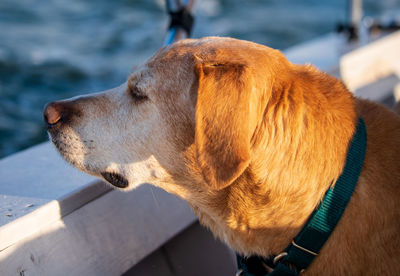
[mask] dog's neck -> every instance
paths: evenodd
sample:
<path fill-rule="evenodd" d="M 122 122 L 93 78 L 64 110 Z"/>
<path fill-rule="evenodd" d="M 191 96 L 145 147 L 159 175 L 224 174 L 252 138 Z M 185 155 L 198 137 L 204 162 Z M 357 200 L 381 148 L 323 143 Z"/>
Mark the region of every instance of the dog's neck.
<path fill-rule="evenodd" d="M 198 188 L 189 188 L 191 195 L 186 198 L 198 214 L 201 222 L 210 228 L 212 232 L 226 242 L 239 253 L 246 255 L 256 254 L 263 256 L 280 253 L 298 233 L 309 216 L 322 199 L 326 191 L 341 174 L 345 161 L 348 146 L 353 136 L 357 119 L 353 96 L 334 78 L 310 68 L 303 75 L 298 77 L 296 82 L 282 86 L 276 81 L 270 98 L 266 99 L 263 117 L 256 129 L 252 145 L 252 159 L 249 166 L 241 176 L 230 186 L 220 191 L 202 190 Z M 303 80 L 308 83 L 303 85 Z"/>

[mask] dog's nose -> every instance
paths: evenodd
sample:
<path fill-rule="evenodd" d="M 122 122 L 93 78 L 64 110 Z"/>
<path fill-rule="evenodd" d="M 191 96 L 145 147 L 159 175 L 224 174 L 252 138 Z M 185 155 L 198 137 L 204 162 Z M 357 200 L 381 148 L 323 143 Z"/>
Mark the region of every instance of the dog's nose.
<path fill-rule="evenodd" d="M 44 109 L 44 119 L 45 123 L 49 126 L 52 126 L 60 122 L 65 121 L 65 120 L 68 115 L 69 114 L 65 111 L 67 110 L 63 104 L 64 103 L 56 102 L 51 102 L 46 105 Z"/>

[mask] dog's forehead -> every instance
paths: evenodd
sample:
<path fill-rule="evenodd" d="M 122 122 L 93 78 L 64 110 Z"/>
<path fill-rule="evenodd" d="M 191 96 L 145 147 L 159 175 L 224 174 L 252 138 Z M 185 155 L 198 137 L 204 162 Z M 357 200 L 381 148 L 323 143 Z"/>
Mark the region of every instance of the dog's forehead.
<path fill-rule="evenodd" d="M 257 67 L 261 63 L 267 64 L 280 62 L 286 60 L 279 51 L 268 47 L 251 42 L 230 38 L 210 37 L 198 39 L 186 39 L 162 48 L 149 60 L 147 64 L 149 68 L 155 67 L 162 68 L 174 66 L 174 70 L 181 68 L 188 70 L 198 63 L 236 63 L 245 64 L 249 67 Z"/>
<path fill-rule="evenodd" d="M 231 39 L 213 38 L 193 39 L 188 39 L 182 40 L 169 46 L 164 47 L 157 52 L 149 61 L 148 63 L 150 67 L 155 66 L 166 63 L 184 62 L 193 61 L 199 60 L 199 57 L 215 57 L 218 51 L 222 49 L 231 44 L 229 43 Z M 241 42 L 236 40 L 232 40 L 234 44 L 241 44 Z"/>
<path fill-rule="evenodd" d="M 181 86 L 183 81 L 191 81 L 191 75 L 194 75 L 195 53 L 196 53 L 195 48 L 182 46 L 178 44 L 172 47 L 164 47 L 161 49 L 143 64 L 134 68 L 128 79 L 132 84 L 143 86 L 157 88 L 164 88 L 157 91 L 160 92 L 163 90 L 168 89 L 174 86 Z"/>

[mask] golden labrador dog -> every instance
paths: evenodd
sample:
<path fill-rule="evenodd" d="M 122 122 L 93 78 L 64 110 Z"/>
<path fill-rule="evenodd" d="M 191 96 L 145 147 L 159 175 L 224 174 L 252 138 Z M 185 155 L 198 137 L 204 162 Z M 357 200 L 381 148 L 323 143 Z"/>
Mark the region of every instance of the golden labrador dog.
<path fill-rule="evenodd" d="M 367 146 L 362 171 L 353 195 L 339 223 L 317 257 L 305 272 L 310 275 L 400 275 L 400 117 L 381 105 L 354 97 L 340 81 L 308 65 L 304 66 L 291 64 L 279 51 L 254 43 L 227 38 L 212 38 L 183 40 L 160 50 L 142 66 L 136 68 L 125 84 L 112 90 L 48 104 L 45 109 L 44 115 L 52 141 L 62 156 L 78 169 L 105 180 L 122 190 L 131 190 L 143 183 L 151 183 L 186 200 L 198 215 L 201 222 L 237 252 L 245 256 L 255 255 L 266 257 L 281 253 L 298 233 L 343 170 L 349 145 L 353 137 L 359 116 L 364 120 L 367 132 Z"/>

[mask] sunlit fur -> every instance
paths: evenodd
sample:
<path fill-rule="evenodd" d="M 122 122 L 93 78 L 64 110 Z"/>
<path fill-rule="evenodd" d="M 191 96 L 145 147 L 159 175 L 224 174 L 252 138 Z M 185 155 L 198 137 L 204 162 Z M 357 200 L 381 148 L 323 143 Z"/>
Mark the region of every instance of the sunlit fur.
<path fill-rule="evenodd" d="M 135 103 L 126 84 L 113 90 L 67 101 L 80 111 L 81 115 L 59 130 L 51 132 L 53 140 L 64 157 L 80 169 L 97 176 L 104 171 L 120 173 L 129 181 L 128 191 L 145 182 L 149 182 L 185 199 L 199 216 L 201 222 L 236 251 L 246 255 L 256 254 L 265 256 L 281 253 L 296 235 L 328 189 L 341 173 L 359 115 L 365 120 L 368 135 L 367 151 L 362 173 L 353 196 L 340 222 L 319 255 L 305 273 L 311 275 L 400 275 L 400 123 L 398 116 L 380 105 L 353 97 L 340 81 L 310 66 L 293 65 L 277 50 L 249 42 L 226 38 L 205 38 L 198 40 L 185 40 L 162 49 L 130 75 L 127 83 L 138 86 L 148 99 Z"/>

